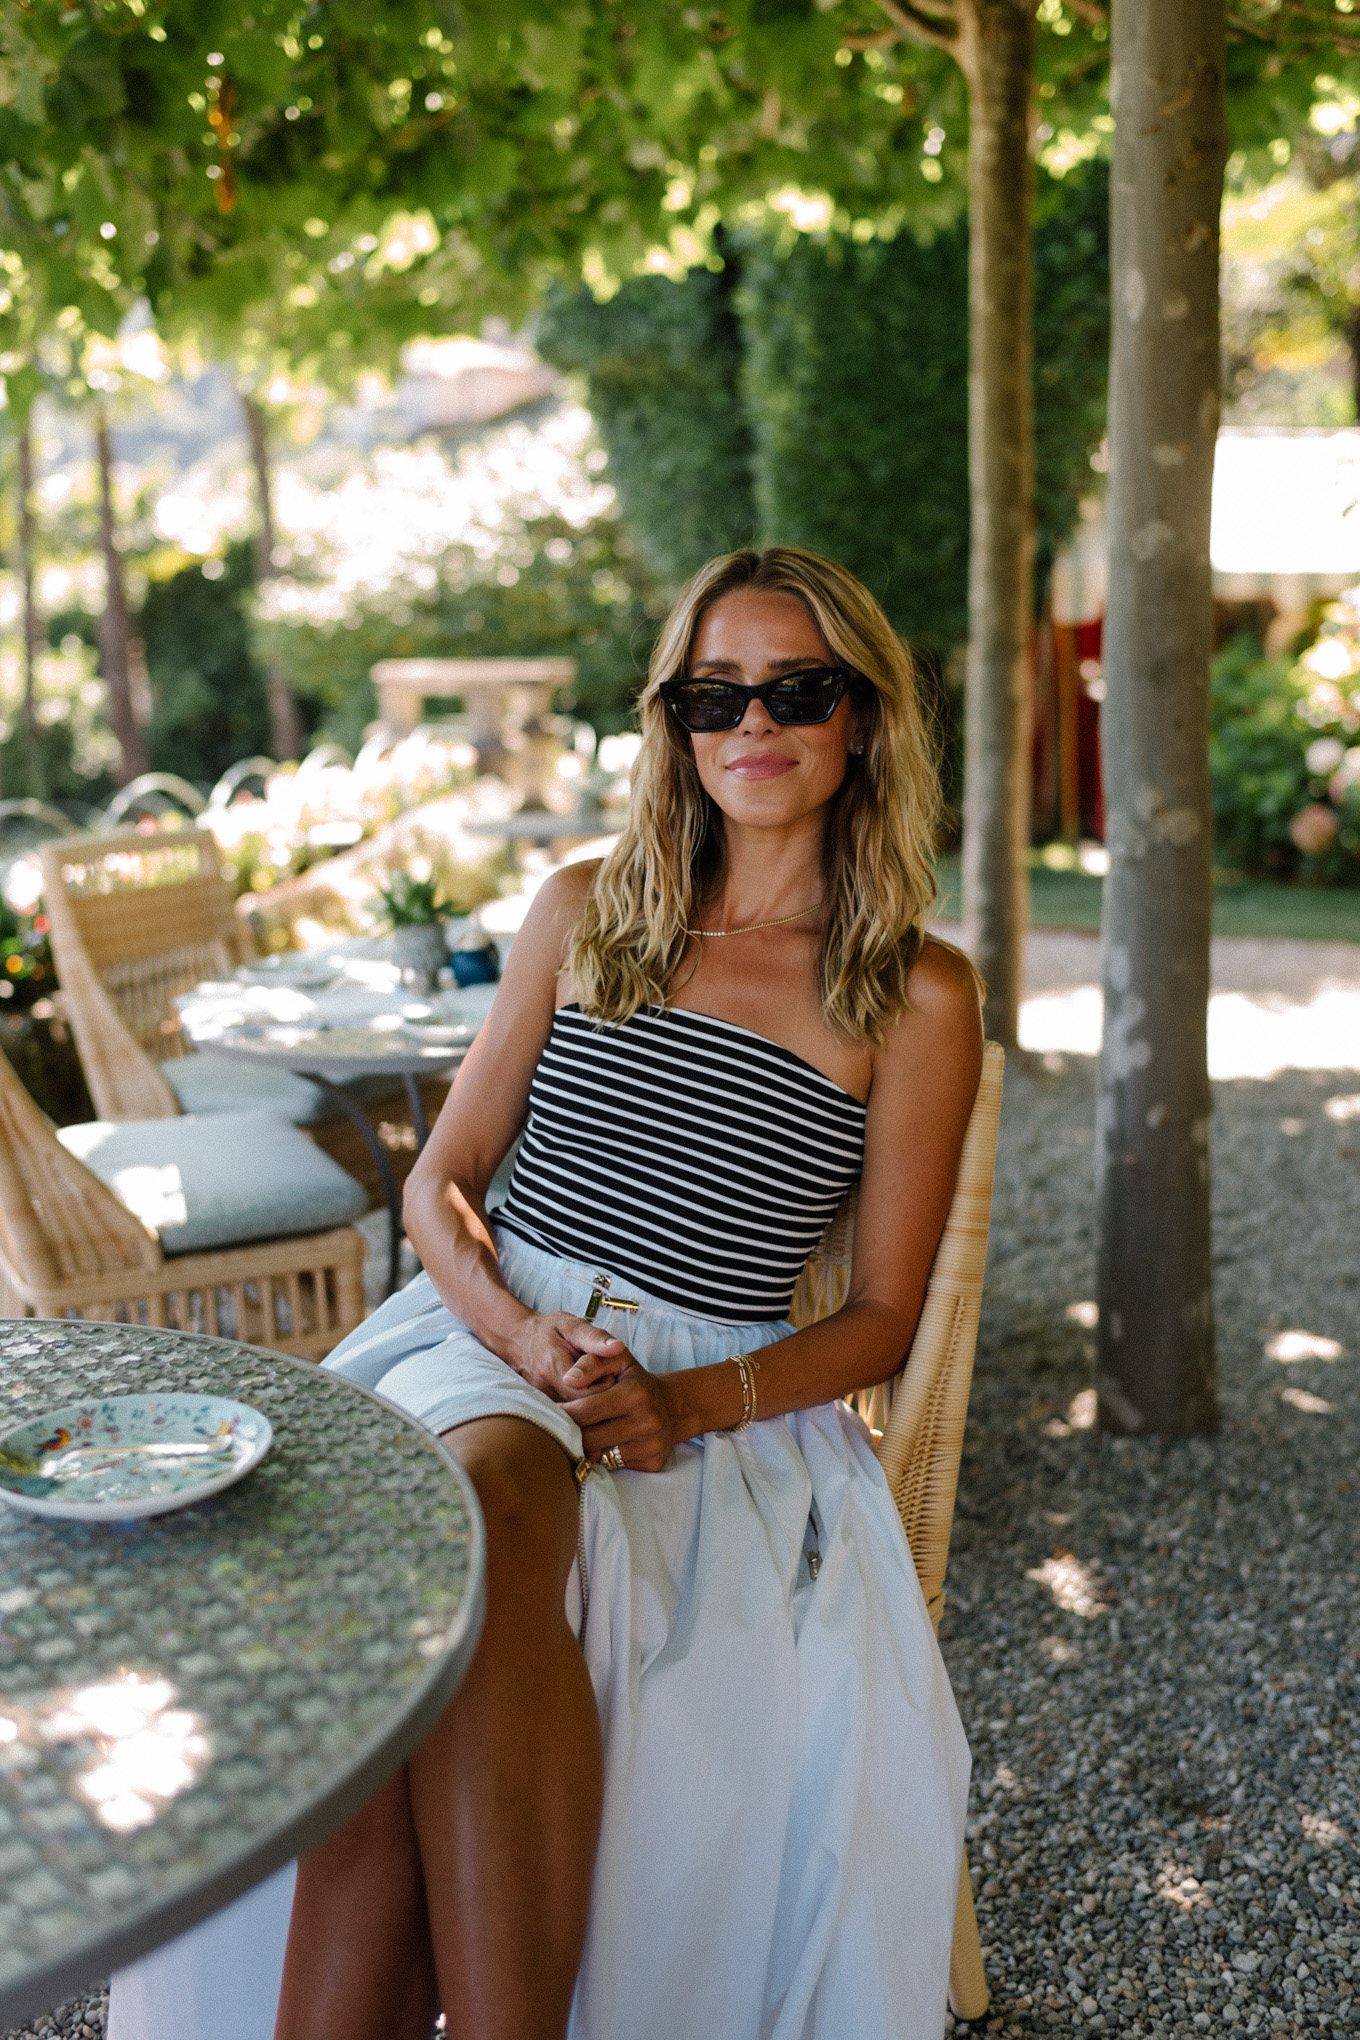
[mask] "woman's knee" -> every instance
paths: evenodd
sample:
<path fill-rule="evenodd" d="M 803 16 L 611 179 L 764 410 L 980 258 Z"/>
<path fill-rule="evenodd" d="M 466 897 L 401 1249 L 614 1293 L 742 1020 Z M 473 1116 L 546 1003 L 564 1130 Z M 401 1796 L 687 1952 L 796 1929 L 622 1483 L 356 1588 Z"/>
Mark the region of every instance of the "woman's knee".
<path fill-rule="evenodd" d="M 576 1536 L 576 1492 L 571 1466 L 561 1447 L 546 1433 L 521 1418 L 490 1418 L 471 1423 L 442 1434 L 474 1485 L 486 1527 L 489 1565 L 494 1572 L 512 1567 L 563 1576 L 574 1555 Z"/>

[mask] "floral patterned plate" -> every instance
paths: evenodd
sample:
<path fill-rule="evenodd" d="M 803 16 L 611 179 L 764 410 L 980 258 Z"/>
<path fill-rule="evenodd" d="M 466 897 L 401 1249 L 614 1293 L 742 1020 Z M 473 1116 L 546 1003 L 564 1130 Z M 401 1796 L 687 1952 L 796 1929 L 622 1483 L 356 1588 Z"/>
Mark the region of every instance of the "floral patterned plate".
<path fill-rule="evenodd" d="M 262 1460 L 272 1441 L 272 1427 L 262 1412 L 235 1400 L 207 1395 L 166 1393 L 109 1397 L 49 1411 L 0 1435 L 0 1501 L 31 1513 L 83 1521 L 118 1521 L 153 1516 L 193 1504 L 232 1485 Z"/>

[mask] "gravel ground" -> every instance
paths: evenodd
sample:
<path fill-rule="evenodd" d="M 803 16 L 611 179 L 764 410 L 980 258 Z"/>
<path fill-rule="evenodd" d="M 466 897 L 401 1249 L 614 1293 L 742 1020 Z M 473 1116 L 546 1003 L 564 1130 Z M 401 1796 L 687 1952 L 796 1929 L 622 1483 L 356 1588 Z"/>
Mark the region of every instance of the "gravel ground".
<path fill-rule="evenodd" d="M 1352 1722 L 1360 1655 L 1356 1606 L 1360 1327 L 1360 1109 L 1355 1073 L 1299 1072 L 1216 1087 L 1214 1150 L 1221 1431 L 1179 1446 L 1097 1439 L 1090 1428 L 1090 1312 L 1093 1249 L 1090 1162 L 1094 1066 L 1052 1057 L 1052 1068 L 1008 1071 L 994 1236 L 942 1641 L 975 1756 L 970 1855 L 994 2004 L 990 2027 L 1009 2036 L 1336 2032 L 1360 2027 L 1360 1765 Z M 1267 1358 L 1308 1349 L 1291 1331 L 1346 1349 L 1334 1358 Z"/>
<path fill-rule="evenodd" d="M 1350 1117 L 1327 1103 L 1360 1093 L 1355 1073 L 1303 1072 L 1216 1087 L 1215 1143 L 1221 1432 L 1177 1447 L 1096 1439 L 1089 1426 L 1090 1329 L 1068 1308 L 1091 1298 L 1093 1064 L 1057 1057 L 1008 1072 L 989 1278 L 942 1640 L 975 1756 L 970 1851 L 994 2002 L 989 2028 L 1013 2036 L 1258 2034 L 1264 2036 L 1360 2029 L 1360 1763 L 1350 1721 L 1360 1663 L 1356 1602 L 1360 1419 L 1360 1098 Z M 103 2040 L 103 1993 L 93 1993 L 28 2026 L 9 2040 Z M 1338 1358 L 1269 1359 L 1265 1347 L 1290 1331 L 1345 1348 Z"/>
<path fill-rule="evenodd" d="M 104 2040 L 107 1991 L 101 1985 L 85 1996 L 74 1998 L 19 2029 L 4 2040 Z"/>

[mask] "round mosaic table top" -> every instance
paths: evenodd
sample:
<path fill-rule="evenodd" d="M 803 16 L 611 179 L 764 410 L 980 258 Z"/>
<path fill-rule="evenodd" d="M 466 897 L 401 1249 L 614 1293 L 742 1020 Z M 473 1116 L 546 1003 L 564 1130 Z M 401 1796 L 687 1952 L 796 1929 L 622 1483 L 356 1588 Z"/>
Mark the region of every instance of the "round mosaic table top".
<path fill-rule="evenodd" d="M 137 1523 L 84 1525 L 0 1510 L 0 2031 L 192 1925 L 328 1834 L 404 1760 L 442 1711 L 473 1654 L 483 1610 L 481 1517 L 464 1476 L 432 1435 L 358 1385 L 302 1362 L 218 1339 L 108 1323 L 0 1320 L 0 1431 L 47 1409 L 105 1395 L 176 1390 L 234 1397 L 264 1411 L 275 1430 L 271 1452 L 237 1487 L 188 1509 Z"/>

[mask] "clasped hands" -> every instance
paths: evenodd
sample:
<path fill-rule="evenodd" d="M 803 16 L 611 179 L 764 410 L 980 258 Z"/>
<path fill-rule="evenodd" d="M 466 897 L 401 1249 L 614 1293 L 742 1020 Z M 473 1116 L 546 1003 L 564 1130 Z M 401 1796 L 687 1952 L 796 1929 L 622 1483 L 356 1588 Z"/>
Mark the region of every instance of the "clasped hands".
<path fill-rule="evenodd" d="M 533 1313 L 516 1339 L 512 1363 L 524 1378 L 561 1405 L 581 1430 L 586 1458 L 598 1464 L 606 1453 L 617 1448 L 629 1470 L 662 1471 L 677 1442 L 677 1412 L 667 1379 L 651 1374 L 635 1360 L 623 1342 L 587 1320 L 565 1312 Z"/>

